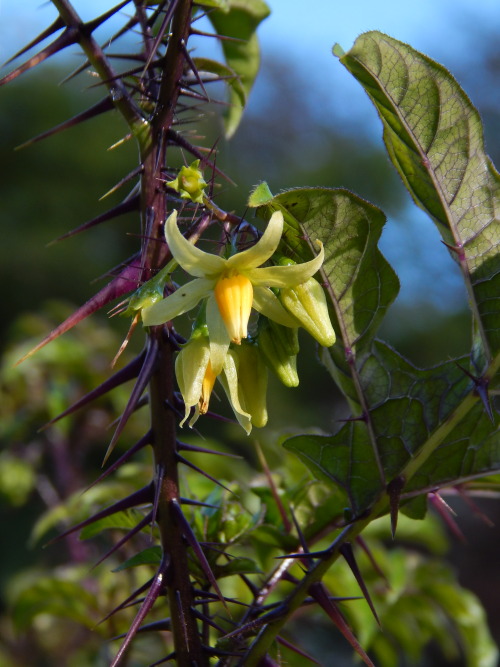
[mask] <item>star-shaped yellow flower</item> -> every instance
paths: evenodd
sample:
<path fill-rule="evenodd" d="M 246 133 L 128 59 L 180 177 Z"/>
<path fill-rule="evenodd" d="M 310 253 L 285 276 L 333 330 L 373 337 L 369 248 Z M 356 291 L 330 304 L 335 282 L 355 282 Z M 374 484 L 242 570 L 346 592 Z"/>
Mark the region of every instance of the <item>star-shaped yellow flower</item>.
<path fill-rule="evenodd" d="M 322 244 L 318 241 L 320 248 L 319 254 L 311 261 L 294 265 L 261 267 L 276 252 L 283 230 L 283 216 L 280 211 L 273 214 L 263 235 L 255 245 L 228 258 L 204 252 L 185 239 L 177 226 L 177 212 L 173 211 L 165 223 L 165 234 L 167 243 L 174 259 L 184 270 L 195 278 L 164 299 L 142 310 L 143 323 L 147 326 L 160 325 L 192 309 L 202 300 L 206 298 L 206 319 L 210 342 L 210 359 L 212 372 L 217 375 L 221 372 L 230 343 L 240 344 L 242 339 L 247 337 L 248 322 L 252 308 L 274 321 L 289 327 L 296 327 L 299 323 L 283 306 L 270 288 L 286 288 L 301 284 L 317 272 L 323 263 L 324 253 Z"/>

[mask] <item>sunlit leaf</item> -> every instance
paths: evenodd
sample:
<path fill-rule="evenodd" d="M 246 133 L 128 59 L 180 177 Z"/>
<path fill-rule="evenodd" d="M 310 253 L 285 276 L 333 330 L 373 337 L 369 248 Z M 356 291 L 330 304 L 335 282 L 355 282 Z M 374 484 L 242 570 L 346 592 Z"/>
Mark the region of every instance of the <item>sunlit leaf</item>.
<path fill-rule="evenodd" d="M 269 15 L 270 11 L 266 3 L 262 0 L 229 0 L 229 11 L 225 8 L 209 12 L 208 17 L 219 35 L 234 38 L 233 40 L 222 40 L 222 47 L 228 67 L 236 73 L 241 83 L 241 89 L 232 87 L 229 100 L 230 105 L 225 116 L 226 136 L 230 137 L 234 134 L 239 124 L 245 104 L 241 101 L 243 91 L 246 100 L 254 83 L 260 64 L 260 52 L 256 30 L 261 21 Z"/>
<path fill-rule="evenodd" d="M 369 32 L 360 36 L 351 50 L 339 59 L 363 86 L 375 105 L 383 122 L 385 143 L 390 157 L 417 204 L 431 215 L 439 229 L 444 241 L 456 249 L 451 251 L 452 256 L 459 261 L 487 362 L 500 349 L 500 239 L 498 215 L 500 204 L 500 177 L 485 152 L 482 126 L 479 114 L 453 77 L 441 66 L 405 44 L 378 32 Z"/>

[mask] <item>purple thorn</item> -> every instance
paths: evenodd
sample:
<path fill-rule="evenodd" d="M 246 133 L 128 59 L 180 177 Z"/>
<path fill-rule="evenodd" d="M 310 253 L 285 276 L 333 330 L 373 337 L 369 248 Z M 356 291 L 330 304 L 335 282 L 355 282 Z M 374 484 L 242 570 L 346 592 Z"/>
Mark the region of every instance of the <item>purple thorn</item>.
<path fill-rule="evenodd" d="M 110 466 L 93 482 L 87 487 L 85 491 L 89 490 L 109 476 L 114 471 L 124 463 L 136 453 L 146 446 L 152 444 L 152 431 L 148 431 L 135 445 L 131 447 Z"/>
<path fill-rule="evenodd" d="M 127 607 L 142 593 L 150 587 L 155 577 L 152 577 L 137 589 L 121 603 L 110 611 L 106 616 L 101 619 L 97 625 L 101 624 L 107 620 L 116 613 L 121 610 Z"/>
<path fill-rule="evenodd" d="M 439 494 L 437 491 L 428 494 L 428 498 L 430 503 L 439 515 L 455 537 L 466 545 L 467 541 L 463 533 L 453 517 L 457 515 L 454 511 Z"/>
<path fill-rule="evenodd" d="M 455 363 L 465 375 L 471 379 L 474 384 L 474 391 L 481 400 L 488 416 L 493 425 L 495 422 L 493 411 L 491 405 L 488 389 L 489 382 L 489 378 L 474 375 L 465 368 L 459 363 L 455 361 Z"/>
<path fill-rule="evenodd" d="M 121 272 L 109 283 L 65 320 L 48 334 L 45 338 L 17 362 L 19 364 L 50 342 L 54 340 L 72 328 L 81 321 L 106 305 L 113 300 L 120 297 L 129 292 L 136 289 L 141 277 L 142 269 L 136 266 L 125 266 Z"/>
<path fill-rule="evenodd" d="M 58 242 L 69 238 L 102 223 L 138 209 L 140 199 L 140 195 L 132 195 L 123 200 L 121 203 L 102 214 L 60 236 L 49 243 L 48 247 Z"/>
<path fill-rule="evenodd" d="M 151 609 L 164 588 L 164 579 L 169 566 L 169 559 L 164 557 L 154 578 L 150 589 L 124 640 L 110 667 L 117 667 L 121 661 L 125 653 L 138 630 L 142 622 Z"/>
<path fill-rule="evenodd" d="M 310 655 L 295 645 L 285 639 L 281 636 L 277 636 L 276 641 L 292 651 L 297 654 L 313 663 L 317 665 L 322 665 Z"/>
<path fill-rule="evenodd" d="M 374 605 L 356 561 L 352 547 L 352 546 L 349 542 L 345 542 L 339 549 L 339 551 L 345 559 L 355 578 L 378 625 L 381 627 L 380 621 L 375 609 Z"/>
<path fill-rule="evenodd" d="M 334 601 L 329 596 L 323 584 L 319 583 L 311 584 L 309 592 L 323 609 L 344 637 L 368 667 L 376 667 L 362 648 Z"/>
<path fill-rule="evenodd" d="M 103 465 L 105 464 L 112 451 L 130 416 L 137 406 L 143 392 L 156 368 L 158 357 L 158 351 L 159 345 L 157 340 L 149 337 L 148 344 L 141 369 L 125 409 L 120 419 L 107 450 L 103 461 Z"/>
<path fill-rule="evenodd" d="M 50 129 L 38 135 L 16 147 L 16 150 L 20 150 L 24 148 L 32 145 L 57 133 L 74 126 L 91 118 L 111 110 L 114 108 L 113 101 L 108 97 L 105 98 L 86 110 Z"/>
<path fill-rule="evenodd" d="M 33 40 L 5 62 L 2 67 L 6 66 L 12 62 L 17 58 L 25 53 L 59 30 L 65 27 L 64 20 L 59 16 L 51 25 Z"/>
<path fill-rule="evenodd" d="M 191 462 L 178 453 L 177 453 L 176 457 L 179 462 L 184 464 L 212 481 L 216 484 L 223 488 L 230 493 L 235 494 L 232 490 L 227 487 L 214 477 Z"/>
<path fill-rule="evenodd" d="M 46 544 L 49 545 L 86 526 L 118 512 L 126 510 L 136 506 L 151 503 L 153 499 L 153 482 L 123 499 L 98 512 L 91 517 L 73 526 L 51 540 Z"/>
<path fill-rule="evenodd" d="M 206 576 L 221 601 L 227 610 L 227 606 L 224 597 L 220 590 L 215 577 L 204 553 L 189 523 L 186 519 L 178 502 L 174 499 L 170 503 L 185 538 L 195 553 Z"/>
<path fill-rule="evenodd" d="M 69 415 L 107 393 L 113 389 L 138 376 L 144 360 L 145 353 L 144 351 L 133 360 L 126 366 L 106 380 L 93 390 L 85 395 L 68 408 L 41 427 L 38 431 L 43 431 L 59 420 Z"/>
<path fill-rule="evenodd" d="M 8 83 L 16 78 L 20 75 L 72 44 L 77 43 L 79 34 L 77 28 L 69 27 L 64 30 L 60 36 L 55 39 L 52 43 L 30 58 L 24 63 L 13 70 L 0 80 L 0 86 Z"/>

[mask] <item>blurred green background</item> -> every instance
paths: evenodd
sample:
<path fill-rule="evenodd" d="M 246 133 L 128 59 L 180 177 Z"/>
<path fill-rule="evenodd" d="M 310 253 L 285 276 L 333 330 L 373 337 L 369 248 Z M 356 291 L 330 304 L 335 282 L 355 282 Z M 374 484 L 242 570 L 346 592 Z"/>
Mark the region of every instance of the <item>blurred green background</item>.
<path fill-rule="evenodd" d="M 0 473 L 1 520 L 0 585 L 8 589 L 21 570 L 63 563 L 69 551 L 76 560 L 89 557 L 88 548 L 72 542 L 59 552 L 28 546 L 30 531 L 37 516 L 54 501 L 81 488 L 96 476 L 106 444 L 106 419 L 118 406 L 105 404 L 84 417 L 63 440 L 78 452 L 78 466 L 71 462 L 54 471 L 55 461 L 62 461 L 56 439 L 36 434 L 37 427 L 66 406 L 72 395 L 71 377 L 55 370 L 59 351 L 42 358 L 44 371 L 12 370 L 15 348 L 27 337 L 36 342 L 70 310 L 87 300 L 109 270 L 137 250 L 139 225 L 133 215 L 126 215 L 66 241 L 48 246 L 53 239 L 122 201 L 128 186 L 101 202 L 99 198 L 136 165 L 136 150 L 131 142 L 107 152 L 126 130 L 118 114 L 109 114 L 17 152 L 15 147 L 97 101 L 102 94 L 85 74 L 67 85 L 56 85 L 72 69 L 46 67 L 27 74 L 0 91 L 0 152 L 2 159 L 0 219 L 2 235 L 1 290 L 4 317 L 0 321 L 0 334 L 5 354 L 1 438 L 4 476 Z M 470 317 L 458 273 L 429 221 L 415 209 L 386 157 L 379 132 L 347 120 L 349 99 L 331 104 L 337 93 L 330 85 L 327 71 L 312 82 L 307 66 L 275 51 L 264 50 L 262 73 L 240 130 L 228 145 L 221 137 L 221 123 L 216 111 L 202 123 L 208 146 L 218 142 L 218 164 L 238 185 L 223 184 L 218 199 L 222 207 L 243 213 L 249 190 L 261 180 L 267 180 L 273 192 L 300 185 L 346 187 L 381 207 L 389 219 L 381 247 L 402 278 L 402 294 L 389 313 L 380 334 L 418 366 L 427 366 L 468 351 L 470 340 Z M 500 642 L 500 581 L 497 564 L 498 529 L 486 527 L 462 502 L 456 505 L 468 545 L 455 545 L 450 558 L 458 569 L 460 582 L 477 593 L 486 607 L 495 639 Z M 331 393 L 328 377 L 318 364 L 301 362 L 301 392 L 272 390 L 271 428 L 308 428 L 315 423 L 325 430 L 333 430 L 343 410 Z M 498 98 L 500 57 L 486 26 L 476 26 L 477 64 L 471 72 L 457 58 L 453 72 L 483 114 L 488 152 L 500 164 L 500 102 Z M 73 340 L 71 367 L 83 387 L 109 375 L 109 362 L 129 323 L 116 317 L 108 325 L 105 312 L 93 317 L 93 325 L 84 324 Z M 481 507 L 500 524 L 500 508 L 495 501 L 484 500 Z M 96 352 L 94 366 L 86 367 L 88 345 Z M 137 351 L 142 343 L 140 332 L 130 344 Z M 11 456 L 18 454 L 27 465 L 18 467 Z M 427 664 L 438 665 L 439 658 L 431 654 Z M 29 650 L 19 658 L 30 664 Z M 317 400 L 319 381 L 326 387 Z M 235 447 L 245 453 L 244 445 L 237 439 Z M 42 318 L 24 317 L 28 313 L 40 314 Z M 341 66 L 332 58 L 332 68 Z M 208 435 L 216 433 L 208 424 Z"/>

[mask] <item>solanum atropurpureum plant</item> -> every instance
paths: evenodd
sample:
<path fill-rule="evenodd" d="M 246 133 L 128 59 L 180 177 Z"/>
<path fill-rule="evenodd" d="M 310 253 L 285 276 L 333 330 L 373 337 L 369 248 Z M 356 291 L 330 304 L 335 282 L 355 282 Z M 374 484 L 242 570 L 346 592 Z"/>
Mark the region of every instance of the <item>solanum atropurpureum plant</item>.
<path fill-rule="evenodd" d="M 285 637 L 296 613 L 325 613 L 366 664 L 396 665 L 398 651 L 417 657 L 432 637 L 449 653 L 460 648 L 469 665 L 494 666 L 497 654 L 475 598 L 458 586 L 448 570 L 431 558 L 388 549 L 376 538 L 386 516 L 396 540 L 399 513 L 422 521 L 428 503 L 445 508 L 442 496 L 450 489 L 466 494 L 498 490 L 500 447 L 496 398 L 500 352 L 499 176 L 484 151 L 482 126 L 477 112 L 450 73 L 409 46 L 376 31 L 362 35 L 347 54 L 337 46 L 333 53 L 365 89 L 380 115 L 388 154 L 414 200 L 436 224 L 462 274 L 472 312 L 473 336 L 470 354 L 425 370 L 416 368 L 374 335 L 398 291 L 398 279 L 376 245 L 386 219 L 378 208 L 343 189 L 307 187 L 272 194 L 263 179 L 246 202 L 259 219 L 226 211 L 215 201 L 216 183 L 228 176 L 218 169 L 213 149 L 192 143 L 183 131 L 195 111 L 209 103 L 208 85 L 221 80 L 228 84 L 229 102 L 223 119 L 227 136 L 235 132 L 260 65 L 256 29 L 270 11 L 261 0 L 123 1 L 96 19 L 84 23 L 69 0 L 52 0 L 59 16 L 28 48 L 50 37 L 53 41 L 2 79 L 3 85 L 69 46 L 79 45 L 86 61 L 76 74 L 91 67 L 105 92 L 101 101 L 38 139 L 115 109 L 138 146 L 139 160 L 119 182 L 131 188 L 118 206 L 67 234 L 72 235 L 128 211 L 137 213 L 138 251 L 113 272 L 112 280 L 48 335 L 28 356 L 98 310 L 126 296 L 118 307 L 145 341 L 141 354 L 59 416 L 67 416 L 132 378 L 136 380 L 105 457 L 107 461 L 133 412 L 149 404 L 149 423 L 140 441 L 109 464 L 105 477 L 146 447 L 152 447 L 151 482 L 66 531 L 123 527 L 118 519 L 134 508 L 137 522 L 109 551 L 115 555 L 144 531 L 158 537 L 156 548 L 142 550 L 120 566 L 155 568 L 137 589 L 123 592 L 123 603 L 101 614 L 115 617 L 133 603 L 138 609 L 110 664 L 123 664 L 139 632 L 162 632 L 164 651 L 154 664 L 171 661 L 179 665 L 276 665 L 285 647 L 288 662 L 309 660 L 295 631 L 293 643 Z M 224 477 L 224 484 L 188 459 L 188 453 L 204 454 L 208 462 L 213 450 L 181 440 L 195 423 L 201 435 L 211 415 L 210 395 L 220 382 L 237 420 L 247 434 L 267 423 L 266 383 L 270 372 L 290 388 L 299 384 L 296 361 L 301 327 L 317 341 L 317 355 L 344 396 L 351 416 L 332 434 L 300 433 L 274 439 L 273 446 L 294 455 L 304 463 L 300 479 L 288 456 L 276 476 L 262 457 L 268 486 L 254 489 L 260 506 L 248 512 L 243 491 L 253 480 Z M 222 45 L 223 64 L 190 51 L 191 36 L 205 37 L 195 22 L 205 13 Z M 123 15 L 123 26 L 101 47 L 93 35 L 98 26 Z M 113 53 L 115 39 L 128 33 L 135 35 L 127 53 Z M 209 492 L 189 494 L 203 474 L 214 486 Z M 185 339 L 177 323 L 191 317 L 192 333 Z M 453 638 L 442 630 L 444 623 L 454 626 Z M 381 572 L 398 595 L 389 594 Z M 226 424 L 219 420 L 221 442 Z M 202 248 L 210 237 L 210 253 Z M 186 164 L 177 168 L 180 153 Z"/>

